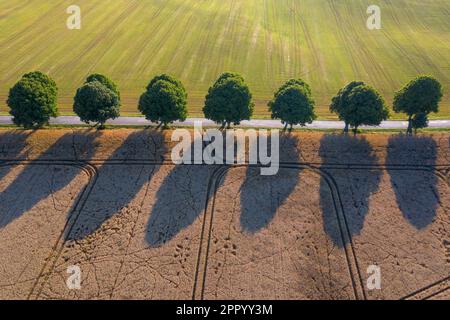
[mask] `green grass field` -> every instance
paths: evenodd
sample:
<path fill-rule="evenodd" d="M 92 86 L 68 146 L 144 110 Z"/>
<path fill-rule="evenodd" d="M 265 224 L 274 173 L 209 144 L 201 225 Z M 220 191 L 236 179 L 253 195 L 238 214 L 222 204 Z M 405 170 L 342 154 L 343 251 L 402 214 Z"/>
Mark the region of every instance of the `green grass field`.
<path fill-rule="evenodd" d="M 60 91 L 60 112 L 72 112 L 72 95 L 88 74 L 98 72 L 107 74 L 119 84 L 123 102 L 122 113 L 137 114 L 137 99 L 152 76 L 163 72 L 175 75 L 183 81 L 189 93 L 190 116 L 200 116 L 204 97 L 208 88 L 222 71 L 236 71 L 243 74 L 251 87 L 256 105 L 255 118 L 269 117 L 266 104 L 277 87 L 291 77 L 302 77 L 311 84 L 317 105 L 317 113 L 322 119 L 331 117 L 328 111 L 329 101 L 339 88 L 352 80 L 362 80 L 376 87 L 390 103 L 394 92 L 413 77 L 422 73 L 434 75 L 442 82 L 446 94 L 441 105 L 441 112 L 433 118 L 450 118 L 450 0 L 376 0 L 382 11 L 382 30 L 369 31 L 366 27 L 367 7 L 375 1 L 369 0 L 92 0 L 76 0 L 82 11 L 82 30 L 68 30 L 66 26 L 66 8 L 75 2 L 64 0 L 9 0 L 0 2 L 0 112 L 8 112 L 5 102 L 10 87 L 26 72 L 37 69 L 48 73 L 57 81 Z"/>

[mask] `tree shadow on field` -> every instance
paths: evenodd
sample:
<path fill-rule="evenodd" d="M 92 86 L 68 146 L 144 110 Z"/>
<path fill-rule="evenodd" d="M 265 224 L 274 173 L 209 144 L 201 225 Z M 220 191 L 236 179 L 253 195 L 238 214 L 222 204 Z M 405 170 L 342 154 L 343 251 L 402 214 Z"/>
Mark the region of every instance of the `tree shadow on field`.
<path fill-rule="evenodd" d="M 14 180 L 0 195 L 0 228 L 3 228 L 30 210 L 41 201 L 63 189 L 70 184 L 73 179 L 81 173 L 82 169 L 78 167 L 67 165 L 57 165 L 47 164 L 43 165 L 31 164 L 25 166 Z M 68 133 L 61 137 L 52 145 L 34 160 L 36 162 L 60 158 L 62 154 L 66 154 L 72 147 L 75 136 L 79 136 L 85 139 L 86 143 L 85 147 L 88 152 L 94 152 L 93 142 L 97 135 L 94 133 Z M 59 205 L 56 201 L 54 204 L 55 208 Z"/>
<path fill-rule="evenodd" d="M 217 168 L 217 165 L 199 165 L 182 164 L 173 166 L 173 168 L 164 179 L 156 195 L 156 202 L 152 208 L 146 231 L 146 241 L 152 247 L 159 247 L 165 244 L 194 222 L 205 209 L 205 205 L 209 200 L 208 185 L 213 168 Z M 190 153 L 193 159 L 195 141 L 190 146 L 186 152 Z"/>
<path fill-rule="evenodd" d="M 326 135 L 321 139 L 319 152 L 323 166 L 335 164 L 361 164 L 368 165 L 368 169 L 336 169 L 322 168 L 326 175 L 336 183 L 341 197 L 344 212 L 350 235 L 349 242 L 353 236 L 360 234 L 363 227 L 366 216 L 369 212 L 370 198 L 373 193 L 377 192 L 382 174 L 381 170 L 369 167 L 378 164 L 378 158 L 367 140 L 363 137 L 356 137 L 344 135 Z M 323 175 L 320 184 L 320 199 L 323 218 L 324 230 L 337 247 L 343 247 L 348 243 L 343 243 L 343 240 L 334 208 L 333 201 L 338 201 L 337 199 L 333 200 L 330 193 L 330 187 L 329 183 Z"/>
<path fill-rule="evenodd" d="M 431 171 L 416 169 L 418 170 L 401 170 L 401 166 L 406 165 L 419 165 L 432 166 L 436 164 L 437 156 L 437 144 L 432 138 L 424 136 L 413 136 L 399 135 L 394 136 L 389 139 L 386 162 L 389 166 L 388 171 L 393 189 L 395 193 L 398 206 L 405 218 L 417 229 L 423 229 L 433 222 L 440 202 L 439 192 L 437 187 L 439 180 L 438 176 Z M 399 166 L 396 170 L 393 166 Z"/>
<path fill-rule="evenodd" d="M 27 144 L 26 141 L 30 134 L 32 134 L 28 132 L 15 131 L 11 132 L 7 132 L 0 135 L 0 153 L 1 157 L 0 160 L 18 160 L 19 156 L 25 148 Z M 4 166 L 0 165 L 0 180 L 6 176 L 10 170 Z"/>
<path fill-rule="evenodd" d="M 158 169 L 159 165 L 141 163 L 137 164 L 130 164 L 128 160 L 142 160 L 142 156 L 147 157 L 151 160 L 161 161 L 166 147 L 164 142 L 164 138 L 161 132 L 156 130 L 144 130 L 131 133 L 97 170 L 97 180 L 73 227 L 69 229 L 65 237 L 65 241 L 72 240 L 81 240 L 97 231 L 106 222 L 115 215 L 123 211 L 128 211 L 128 205 L 134 200 L 145 184 L 149 182 Z M 139 204 L 141 211 L 144 198 Z M 124 221 L 124 223 L 129 223 L 129 221 Z"/>
<path fill-rule="evenodd" d="M 256 233 L 268 226 L 275 216 L 278 210 L 285 202 L 294 190 L 298 183 L 301 170 L 295 169 L 280 168 L 277 174 L 273 176 L 265 176 L 261 175 L 260 168 L 249 166 L 246 171 L 246 177 L 241 187 L 240 194 L 241 211 L 240 220 L 241 228 L 248 233 Z M 299 162 L 301 158 L 298 148 L 298 138 L 287 133 L 280 136 L 280 153 L 281 161 L 286 160 L 290 162 Z M 270 141 L 267 145 L 270 146 Z"/>

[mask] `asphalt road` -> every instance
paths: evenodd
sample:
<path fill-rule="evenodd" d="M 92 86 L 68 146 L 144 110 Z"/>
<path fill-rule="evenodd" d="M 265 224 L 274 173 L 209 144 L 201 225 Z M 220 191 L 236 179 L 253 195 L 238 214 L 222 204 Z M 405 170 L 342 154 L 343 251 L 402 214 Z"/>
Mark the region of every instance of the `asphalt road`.
<path fill-rule="evenodd" d="M 153 124 L 142 117 L 121 117 L 114 120 L 108 121 L 108 124 L 121 126 L 147 126 Z M 262 120 L 255 119 L 248 121 L 243 121 L 240 127 L 267 128 L 284 128 L 280 121 L 276 120 Z M 337 121 L 314 121 L 312 124 L 307 126 L 307 128 L 316 129 L 340 129 L 344 127 L 343 122 Z M 374 127 L 360 127 L 366 129 L 406 129 L 408 125 L 407 121 L 385 121 L 380 126 Z M 79 125 L 84 124 L 77 116 L 59 116 L 61 117 L 51 119 L 51 124 L 62 125 Z M 193 126 L 195 122 L 202 122 L 203 126 L 209 127 L 212 126 L 216 126 L 216 124 L 209 120 L 201 118 L 190 118 L 183 122 L 176 122 L 175 125 L 180 126 Z M 450 120 L 432 120 L 429 124 L 429 128 L 450 128 Z M 7 116 L 0 116 L 0 124 L 12 124 L 11 117 Z M 296 128 L 300 128 L 300 126 L 296 126 Z"/>

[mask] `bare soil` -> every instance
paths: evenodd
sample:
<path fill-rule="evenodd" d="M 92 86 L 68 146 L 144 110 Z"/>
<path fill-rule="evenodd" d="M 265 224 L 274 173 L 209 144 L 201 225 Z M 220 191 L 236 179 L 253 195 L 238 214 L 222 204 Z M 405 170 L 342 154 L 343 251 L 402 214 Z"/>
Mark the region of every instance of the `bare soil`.
<path fill-rule="evenodd" d="M 400 299 L 450 299 L 450 198 L 449 194 L 450 136 L 447 132 L 411 137 L 386 134 L 370 134 L 356 138 L 318 133 L 295 133 L 283 136 L 281 142 L 281 169 L 276 176 L 262 177 L 258 168 L 246 166 L 173 165 L 170 160 L 171 132 L 120 129 L 103 131 L 62 129 L 35 131 L 0 131 L 0 298 L 5 299 Z M 81 290 L 70 290 L 66 284 L 68 267 L 74 265 L 81 267 Z M 371 264 L 381 269 L 381 290 L 370 290 L 367 284 Z"/>

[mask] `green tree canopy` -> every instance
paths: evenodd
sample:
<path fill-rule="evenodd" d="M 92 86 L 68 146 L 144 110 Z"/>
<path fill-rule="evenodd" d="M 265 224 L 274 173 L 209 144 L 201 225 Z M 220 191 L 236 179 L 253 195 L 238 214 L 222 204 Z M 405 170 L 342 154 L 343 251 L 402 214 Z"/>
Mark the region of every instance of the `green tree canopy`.
<path fill-rule="evenodd" d="M 88 82 L 78 89 L 75 97 L 73 110 L 80 118 L 83 122 L 87 123 L 94 122 L 102 129 L 107 120 L 116 118 L 120 116 L 120 101 L 117 93 L 112 90 L 98 81 L 91 81 L 93 82 Z"/>
<path fill-rule="evenodd" d="M 354 132 L 356 133 L 358 128 L 362 125 L 366 125 L 373 126 L 380 125 L 381 122 L 388 119 L 389 115 L 389 110 L 388 110 L 384 100 L 378 92 L 373 88 L 367 85 L 358 85 L 349 92 L 345 106 L 344 105 L 345 111 L 343 115 L 343 120 L 354 128 Z"/>
<path fill-rule="evenodd" d="M 353 81 L 348 84 L 344 88 L 340 89 L 336 96 L 333 97 L 331 104 L 329 108 L 331 113 L 336 113 L 341 121 L 345 122 L 344 132 L 348 132 L 349 128 L 349 124 L 345 121 L 346 117 L 347 106 L 349 105 L 348 97 L 352 90 L 356 87 L 363 85 L 365 85 L 364 82 L 357 81 Z"/>
<path fill-rule="evenodd" d="M 245 81 L 243 77 L 243 76 L 238 73 L 234 72 L 224 72 L 224 73 L 220 75 L 218 79 L 216 80 L 214 85 L 218 85 L 221 82 L 225 80 L 227 80 L 231 78 L 235 78 L 241 80 L 242 82 L 246 82 Z"/>
<path fill-rule="evenodd" d="M 89 76 L 88 76 L 85 83 L 89 83 L 92 82 L 97 81 L 104 85 L 111 90 L 117 94 L 120 100 L 120 93 L 118 89 L 118 87 L 111 79 L 104 75 L 100 74 L 93 74 Z"/>
<path fill-rule="evenodd" d="M 156 76 L 151 80 L 147 86 L 147 90 L 149 90 L 156 82 L 162 80 L 171 83 L 176 86 L 182 90 L 186 92 L 185 88 L 182 83 L 181 81 L 170 75 L 165 74 L 161 74 Z"/>
<path fill-rule="evenodd" d="M 415 118 L 420 114 L 428 115 L 433 112 L 436 113 L 439 111 L 439 103 L 443 96 L 443 92 L 442 87 L 438 80 L 430 76 L 419 76 L 407 84 L 402 89 L 395 93 L 393 106 L 395 112 L 399 113 L 402 112 L 408 115 L 409 126 L 407 132 L 412 134 L 414 116 Z"/>
<path fill-rule="evenodd" d="M 253 113 L 254 105 L 252 101 L 252 95 L 242 76 L 235 73 L 223 73 L 218 79 L 208 92 L 203 110 L 205 117 L 225 127 L 225 126 L 230 127 L 232 123 L 238 125 L 243 120 L 249 120 Z"/>
<path fill-rule="evenodd" d="M 288 82 L 281 86 L 279 90 L 274 94 L 274 98 L 268 105 L 273 119 L 280 119 L 285 126 L 285 130 L 289 124 L 291 130 L 293 126 L 298 124 L 304 126 L 309 123 L 312 123 L 316 118 L 314 110 L 314 101 L 311 96 L 311 90 L 308 84 L 301 80 L 289 80 Z"/>
<path fill-rule="evenodd" d="M 304 87 L 308 94 L 308 95 L 312 96 L 312 92 L 311 88 L 308 83 L 301 79 L 290 79 L 285 83 L 275 92 L 274 97 L 275 97 L 282 91 L 286 88 L 291 86 L 294 85 L 298 85 L 302 87 Z"/>
<path fill-rule="evenodd" d="M 57 106 L 57 97 L 58 89 L 56 83 L 47 75 L 39 71 L 35 71 L 24 75 L 10 90 L 7 103 L 10 108 L 10 113 L 13 117 L 14 124 L 27 128 L 36 128 L 48 124 L 51 117 L 56 117 L 58 113 Z"/>
<path fill-rule="evenodd" d="M 139 110 L 147 119 L 153 122 L 159 123 L 165 127 L 170 123 L 177 121 L 184 121 L 187 117 L 187 94 L 184 87 L 180 81 L 170 76 L 163 74 L 152 79 L 147 87 L 147 90 L 141 95 L 139 103 Z"/>

